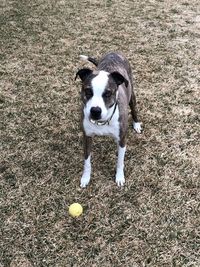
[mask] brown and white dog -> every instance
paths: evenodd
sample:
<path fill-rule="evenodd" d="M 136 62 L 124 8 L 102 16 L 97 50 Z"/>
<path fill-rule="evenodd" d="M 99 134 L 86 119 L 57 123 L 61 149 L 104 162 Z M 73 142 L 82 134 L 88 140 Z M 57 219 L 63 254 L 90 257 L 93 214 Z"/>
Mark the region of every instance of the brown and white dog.
<path fill-rule="evenodd" d="M 81 93 L 83 104 L 83 121 L 84 143 L 84 156 L 85 158 L 83 174 L 81 180 L 81 187 L 86 187 L 90 181 L 91 173 L 91 151 L 92 137 L 96 135 L 108 135 L 113 137 L 116 141 L 118 145 L 118 156 L 115 180 L 118 186 L 123 186 L 125 182 L 124 173 L 124 159 L 126 147 L 126 136 L 128 125 L 128 106 L 130 106 L 133 122 L 133 127 L 137 133 L 142 133 L 141 125 L 138 121 L 136 107 L 136 102 L 135 95 L 133 91 L 133 85 L 131 68 L 129 62 L 122 54 L 111 52 L 104 56 L 99 60 L 85 56 L 79 56 L 84 60 L 92 62 L 97 68 L 93 71 L 87 68 L 82 69 L 77 72 L 76 79 L 78 75 L 82 81 L 82 89 Z"/>

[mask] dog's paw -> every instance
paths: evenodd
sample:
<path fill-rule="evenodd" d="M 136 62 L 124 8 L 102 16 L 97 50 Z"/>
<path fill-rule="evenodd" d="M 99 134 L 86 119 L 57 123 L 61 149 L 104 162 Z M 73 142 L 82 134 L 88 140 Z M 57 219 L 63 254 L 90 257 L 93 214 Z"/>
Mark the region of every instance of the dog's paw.
<path fill-rule="evenodd" d="M 124 176 L 124 172 L 122 171 L 117 171 L 115 181 L 117 183 L 118 187 L 120 187 L 124 186 L 125 180 Z"/>
<path fill-rule="evenodd" d="M 81 179 L 80 187 L 83 188 L 84 188 L 89 184 L 90 180 L 90 175 L 86 174 L 83 174 L 82 178 Z"/>
<path fill-rule="evenodd" d="M 142 133 L 142 127 L 140 122 L 133 122 L 133 126 L 134 130 L 138 133 Z"/>

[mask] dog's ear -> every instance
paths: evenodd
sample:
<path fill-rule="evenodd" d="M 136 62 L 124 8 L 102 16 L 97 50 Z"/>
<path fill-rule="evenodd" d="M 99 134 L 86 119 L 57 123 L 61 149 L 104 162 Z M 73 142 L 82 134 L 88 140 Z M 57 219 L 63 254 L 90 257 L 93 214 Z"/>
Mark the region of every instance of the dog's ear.
<path fill-rule="evenodd" d="M 83 68 L 85 69 L 81 69 L 76 73 L 75 80 L 76 80 L 78 76 L 79 76 L 82 81 L 84 81 L 92 72 L 93 71 L 87 68 Z"/>
<path fill-rule="evenodd" d="M 122 85 L 120 84 L 125 83 L 125 86 L 128 87 L 128 83 L 127 79 L 126 79 L 118 72 L 112 72 L 110 75 L 114 80 L 116 82 L 117 86 Z"/>

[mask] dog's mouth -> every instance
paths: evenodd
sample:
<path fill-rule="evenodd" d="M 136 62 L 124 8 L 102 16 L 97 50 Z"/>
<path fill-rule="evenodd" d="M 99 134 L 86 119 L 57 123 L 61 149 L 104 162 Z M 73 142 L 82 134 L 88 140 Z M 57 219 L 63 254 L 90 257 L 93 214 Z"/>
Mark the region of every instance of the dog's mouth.
<path fill-rule="evenodd" d="M 89 121 L 94 124 L 98 121 L 96 120 L 92 120 L 94 119 L 90 118 Z"/>
<path fill-rule="evenodd" d="M 94 124 L 98 123 L 99 122 L 103 121 L 101 114 L 96 113 L 98 114 L 94 113 L 96 114 L 92 114 L 90 111 L 89 120 L 90 122 Z"/>
<path fill-rule="evenodd" d="M 103 123 L 104 121 L 100 119 L 96 120 L 96 119 L 89 118 L 89 121 L 93 124 Z"/>
<path fill-rule="evenodd" d="M 107 120 L 102 120 L 102 118 L 100 119 L 95 119 L 91 117 L 90 116 L 89 120 L 92 124 L 97 125 L 99 126 L 104 125 L 107 123 Z"/>

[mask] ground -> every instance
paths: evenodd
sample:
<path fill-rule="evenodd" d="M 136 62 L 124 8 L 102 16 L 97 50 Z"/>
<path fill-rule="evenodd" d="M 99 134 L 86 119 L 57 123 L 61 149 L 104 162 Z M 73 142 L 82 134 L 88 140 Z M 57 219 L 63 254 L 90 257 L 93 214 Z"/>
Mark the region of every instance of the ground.
<path fill-rule="evenodd" d="M 0 49 L 1 53 L 0 82 L 0 140 L 1 144 L 0 165 L 0 267 L 49 267 L 87 266 L 168 267 L 172 266 L 189 267 L 200 267 L 200 228 L 199 147 L 200 30 L 200 6 L 197 0 L 138 1 L 128 0 L 81 0 L 34 0 L 0 0 L 1 14 Z M 140 135 L 134 133 L 131 127 L 131 115 L 125 164 L 126 186 L 120 190 L 114 182 L 116 155 L 116 146 L 111 138 L 96 137 L 93 149 L 93 168 L 91 184 L 87 189 L 81 189 L 79 185 L 83 167 L 82 136 L 80 124 L 80 81 L 74 81 L 76 71 L 84 66 L 93 67 L 91 63 L 79 62 L 79 54 L 83 54 L 98 57 L 109 51 L 122 51 L 131 63 L 135 78 L 135 88 L 140 120 L 143 124 L 144 132 Z M 74 202 L 82 203 L 84 214 L 76 220 L 68 216 L 68 206 Z"/>

